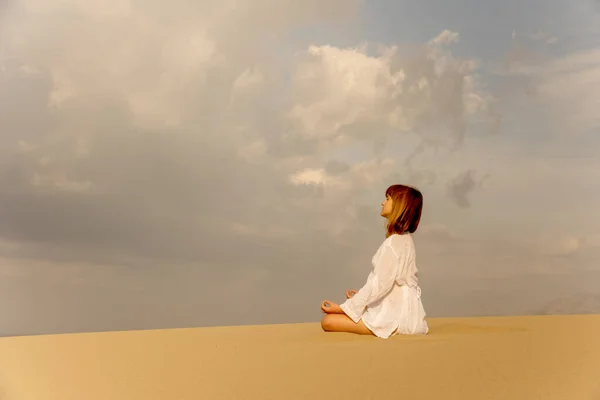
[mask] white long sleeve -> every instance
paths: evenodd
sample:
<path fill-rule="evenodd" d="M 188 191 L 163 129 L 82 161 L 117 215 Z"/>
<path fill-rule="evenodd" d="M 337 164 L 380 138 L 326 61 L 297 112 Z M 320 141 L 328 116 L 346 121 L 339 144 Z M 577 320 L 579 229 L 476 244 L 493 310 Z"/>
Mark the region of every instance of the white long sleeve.
<path fill-rule="evenodd" d="M 372 271 L 368 276 L 366 284 L 351 298 L 340 305 L 343 311 L 356 323 L 360 320 L 366 308 L 381 300 L 391 291 L 398 276 L 406 274 L 407 269 L 409 252 L 407 250 L 407 243 L 406 239 L 396 235 L 394 246 L 399 251 L 393 250 L 391 237 L 383 243 L 379 251 L 379 255 Z"/>

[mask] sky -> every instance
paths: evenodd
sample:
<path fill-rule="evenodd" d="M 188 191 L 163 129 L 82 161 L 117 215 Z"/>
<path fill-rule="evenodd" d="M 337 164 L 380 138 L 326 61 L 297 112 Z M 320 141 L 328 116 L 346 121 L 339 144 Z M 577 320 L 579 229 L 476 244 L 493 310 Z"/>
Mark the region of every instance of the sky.
<path fill-rule="evenodd" d="M 424 195 L 424 214 L 415 237 L 420 283 L 427 317 L 452 317 L 562 313 L 600 313 L 600 134 L 600 2 L 591 0 L 559 1 L 424 0 L 417 2 L 390 0 L 302 0 L 171 1 L 95 0 L 5 0 L 0 3 L 0 335 L 318 322 L 321 300 L 344 301 L 344 290 L 361 288 L 371 268 L 371 258 L 385 237 L 384 222 L 379 214 L 386 187 L 397 182 L 418 187 Z"/>

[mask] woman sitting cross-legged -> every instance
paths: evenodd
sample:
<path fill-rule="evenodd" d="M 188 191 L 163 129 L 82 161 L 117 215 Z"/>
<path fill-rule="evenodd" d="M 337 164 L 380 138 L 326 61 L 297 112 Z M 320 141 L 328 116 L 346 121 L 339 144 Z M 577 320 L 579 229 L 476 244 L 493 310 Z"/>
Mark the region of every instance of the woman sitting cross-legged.
<path fill-rule="evenodd" d="M 328 300 L 322 301 L 321 308 L 325 314 L 320 324 L 325 332 L 345 332 L 375 336 L 385 338 L 400 334 L 427 334 L 429 330 L 425 318 L 425 313 L 421 299 L 421 290 L 418 284 L 415 249 L 412 235 L 417 229 L 421 217 L 423 202 L 423 196 L 417 189 L 402 185 L 393 185 L 386 190 L 386 198 L 382 205 L 381 216 L 388 220 L 386 237 L 372 259 L 373 269 L 369 275 L 365 285 L 358 291 L 350 290 L 346 292 L 346 301 L 340 305 Z"/>

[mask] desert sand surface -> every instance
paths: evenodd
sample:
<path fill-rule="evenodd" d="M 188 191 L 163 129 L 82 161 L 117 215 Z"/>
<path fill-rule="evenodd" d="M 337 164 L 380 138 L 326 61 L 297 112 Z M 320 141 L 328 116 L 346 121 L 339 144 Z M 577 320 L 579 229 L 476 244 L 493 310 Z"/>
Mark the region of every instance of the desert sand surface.
<path fill-rule="evenodd" d="M 366 336 L 321 332 L 319 323 L 111 332 L 0 338 L 0 400 L 114 400 L 341 399 L 422 399 L 575 400 L 600 399 L 600 315 L 572 316 L 544 316 L 428 319 L 431 331 L 427 336 L 398 336 L 387 340 Z"/>

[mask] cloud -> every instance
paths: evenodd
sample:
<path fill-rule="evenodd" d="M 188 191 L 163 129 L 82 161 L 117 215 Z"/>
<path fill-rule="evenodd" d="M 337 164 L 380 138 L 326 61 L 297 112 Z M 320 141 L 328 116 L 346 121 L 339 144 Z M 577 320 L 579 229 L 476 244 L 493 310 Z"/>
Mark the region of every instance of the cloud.
<path fill-rule="evenodd" d="M 509 52 L 504 68 L 496 71 L 499 75 L 511 78 L 505 81 L 509 90 L 504 90 L 503 97 L 510 101 L 528 105 L 531 113 L 546 116 L 548 130 L 559 131 L 568 134 L 584 134 L 600 126 L 600 121 L 595 111 L 600 104 L 600 96 L 594 89 L 600 82 L 600 50 L 596 47 L 588 47 L 567 53 L 557 57 L 552 55 L 547 49 L 533 48 L 514 38 L 512 46 Z M 519 92 L 527 95 L 523 100 L 514 95 Z M 532 36 L 536 41 L 545 35 L 539 33 Z"/>
<path fill-rule="evenodd" d="M 563 120 L 560 126 L 572 134 L 582 133 L 600 127 L 600 120 L 596 111 L 600 106 L 600 94 L 592 89 L 600 84 L 600 49 L 593 49 L 584 51 L 567 56 L 550 64 L 539 70 L 529 72 L 530 75 L 535 74 L 538 82 L 537 87 L 538 98 L 546 106 L 559 112 Z"/>
<path fill-rule="evenodd" d="M 116 308 L 114 327 L 135 316 L 136 326 L 147 326 L 149 319 L 167 324 L 216 324 L 305 320 L 313 317 L 314 301 L 344 283 L 339 274 L 363 277 L 365 265 L 383 236 L 377 198 L 391 182 L 434 184 L 443 175 L 421 164 L 418 156 L 429 150 L 455 149 L 464 144 L 470 128 L 480 133 L 497 131 L 500 117 L 475 60 L 454 56 L 451 46 L 459 42 L 459 33 L 445 30 L 420 45 L 361 43 L 342 47 L 325 38 L 297 47 L 290 38 L 310 25 L 343 23 L 357 17 L 359 2 L 228 1 L 193 4 L 183 1 L 134 3 L 126 1 L 65 1 L 59 7 L 48 1 L 28 0 L 13 4 L 0 30 L 0 247 L 3 257 L 1 271 L 27 290 L 24 281 L 30 281 L 40 308 L 58 292 L 64 314 L 49 314 L 45 323 L 104 309 L 99 298 Z M 457 233 L 435 228 L 423 232 L 424 249 L 441 249 L 468 259 L 469 244 Z M 479 180 L 470 169 L 450 183 L 449 195 L 460 205 L 467 206 Z M 81 319 L 83 325 L 94 330 L 99 322 Z M 222 308 L 200 312 L 215 300 Z M 453 274 L 468 269 L 457 262 Z M 290 289 L 302 286 L 296 296 L 289 296 Z M 50 275 L 54 286 L 42 287 Z M 453 175 L 462 168 L 442 171 Z"/>
<path fill-rule="evenodd" d="M 537 31 L 528 35 L 529 38 L 534 41 L 540 41 L 545 43 L 546 44 L 554 44 L 554 43 L 558 42 L 558 38 L 555 36 L 549 33 L 541 31 L 542 30 L 537 30 Z"/>
<path fill-rule="evenodd" d="M 300 202 L 305 199 L 319 215 L 329 214 L 335 201 L 319 205 L 308 199 L 315 193 L 297 187 L 299 183 L 324 184 L 340 197 L 379 184 L 394 171 L 395 160 L 360 160 L 343 176 L 327 174 L 320 159 L 353 140 L 378 142 L 386 132 L 419 132 L 429 144 L 445 134 L 462 141 L 467 117 L 487 112 L 486 94 L 479 89 L 473 74 L 476 66 L 472 61 L 455 59 L 442 46 L 458 41 L 458 34 L 445 31 L 415 54 L 402 55 L 396 47 L 383 47 L 377 55 L 370 55 L 365 47 L 341 49 L 331 45 L 314 45 L 301 51 L 291 71 L 290 91 L 270 64 L 276 60 L 251 41 L 258 34 L 254 32 L 235 44 L 210 17 L 227 15 L 253 29 L 266 16 L 234 12 L 225 4 L 203 13 L 191 13 L 176 24 L 162 23 L 185 9 L 160 15 L 150 4 L 138 10 L 123 2 L 102 12 L 86 3 L 72 2 L 59 9 L 34 0 L 15 8 L 2 47 L 8 50 L 9 70 L 3 76 L 4 93 L 21 93 L 17 102 L 5 102 L 2 115 L 3 149 L 2 199 L 5 221 L 2 234 L 12 240 L 22 240 L 40 248 L 56 246 L 71 254 L 79 254 L 70 247 L 116 256 L 122 252 L 141 257 L 192 260 L 203 256 L 215 243 L 198 246 L 193 238 L 209 235 L 215 242 L 228 235 L 226 217 L 248 226 L 259 222 L 248 210 L 261 210 L 283 196 L 301 212 L 309 212 Z M 260 30 L 287 31 L 299 21 L 291 20 L 284 24 L 271 16 Z M 301 17 L 320 19 L 320 12 L 308 5 L 296 6 Z M 282 206 L 272 206 L 272 224 L 285 214 Z M 245 195 L 244 206 L 232 198 Z M 439 122 L 438 136 L 429 131 Z"/>
<path fill-rule="evenodd" d="M 380 46 L 373 55 L 367 45 L 354 48 L 341 49 L 330 45 L 311 46 L 295 68 L 292 80 L 295 101 L 288 115 L 294 126 L 294 130 L 308 139 L 319 139 L 321 143 L 331 144 L 350 138 L 369 141 L 384 140 L 386 133 L 393 132 L 397 135 L 410 132 L 419 134 L 428 145 L 435 146 L 460 144 L 465 136 L 467 120 L 476 116 L 483 118 L 486 129 L 497 123 L 491 97 L 481 86 L 476 75 L 477 63 L 473 60 L 462 60 L 454 57 L 444 48 L 458 40 L 458 33 L 445 31 L 415 51 L 393 46 Z"/>
<path fill-rule="evenodd" d="M 305 185 L 327 185 L 339 183 L 339 181 L 337 181 L 326 174 L 324 169 L 307 169 L 294 173 L 290 178 L 290 180 L 293 184 L 298 185 L 304 184 Z"/>
<path fill-rule="evenodd" d="M 570 235 L 560 234 L 556 235 L 548 234 L 544 234 L 540 239 L 537 247 L 541 254 L 550 256 L 565 257 L 571 256 L 581 251 L 592 249 L 600 248 L 599 235 L 595 234 L 585 235 Z"/>
<path fill-rule="evenodd" d="M 464 208 L 470 207 L 471 203 L 468 196 L 475 190 L 481 186 L 483 182 L 488 176 L 486 175 L 475 181 L 475 171 L 468 170 L 457 175 L 454 179 L 449 182 L 447 190 L 451 198 L 459 207 Z"/>
<path fill-rule="evenodd" d="M 542 252 L 547 255 L 562 256 L 567 256 L 571 255 L 580 250 L 582 246 L 582 242 L 580 238 L 572 236 L 561 236 L 563 237 L 552 238 L 555 240 L 549 240 L 542 244 Z"/>

